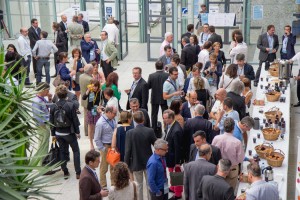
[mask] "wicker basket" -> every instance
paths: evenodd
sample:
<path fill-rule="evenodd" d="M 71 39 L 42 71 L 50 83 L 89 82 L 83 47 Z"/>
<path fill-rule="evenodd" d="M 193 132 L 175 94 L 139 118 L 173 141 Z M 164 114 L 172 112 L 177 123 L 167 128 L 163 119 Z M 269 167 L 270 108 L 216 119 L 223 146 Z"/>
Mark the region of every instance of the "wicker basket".
<path fill-rule="evenodd" d="M 274 77 L 279 77 L 279 68 L 274 67 L 270 67 L 268 71 L 269 71 L 270 75 Z"/>
<path fill-rule="evenodd" d="M 273 141 L 277 140 L 281 132 L 281 130 L 272 128 L 266 128 L 262 130 L 263 135 L 265 140 Z"/>
<path fill-rule="evenodd" d="M 281 95 L 281 93 L 276 91 L 271 91 L 273 92 L 266 93 L 266 97 L 269 102 L 274 102 L 278 101 Z"/>
<path fill-rule="evenodd" d="M 278 109 L 280 108 L 274 107 L 268 110 L 268 111 L 264 113 L 267 119 L 267 120 L 271 119 L 272 123 L 275 123 L 276 117 L 277 114 L 279 118 L 279 120 L 280 120 L 282 116 L 282 112 Z"/>
<path fill-rule="evenodd" d="M 274 151 L 274 150 L 273 146 L 269 143 L 265 143 L 267 142 L 264 143 L 260 145 L 255 146 L 255 150 L 256 152 L 259 156 L 261 158 L 265 159 L 265 154 Z"/>
<path fill-rule="evenodd" d="M 279 149 L 275 149 L 274 151 L 266 154 L 266 158 L 268 165 L 272 166 L 273 167 L 281 167 L 284 159 L 285 158 L 285 154 Z"/>

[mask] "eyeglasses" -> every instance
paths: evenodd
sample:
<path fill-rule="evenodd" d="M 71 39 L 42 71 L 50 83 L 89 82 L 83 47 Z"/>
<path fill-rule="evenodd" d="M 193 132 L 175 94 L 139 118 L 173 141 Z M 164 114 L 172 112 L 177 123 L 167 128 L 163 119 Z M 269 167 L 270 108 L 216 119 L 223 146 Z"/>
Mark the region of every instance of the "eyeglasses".
<path fill-rule="evenodd" d="M 162 150 L 166 152 L 169 150 L 167 149 L 160 148 L 160 150 Z"/>
<path fill-rule="evenodd" d="M 178 73 L 174 73 L 171 75 L 178 76 Z"/>

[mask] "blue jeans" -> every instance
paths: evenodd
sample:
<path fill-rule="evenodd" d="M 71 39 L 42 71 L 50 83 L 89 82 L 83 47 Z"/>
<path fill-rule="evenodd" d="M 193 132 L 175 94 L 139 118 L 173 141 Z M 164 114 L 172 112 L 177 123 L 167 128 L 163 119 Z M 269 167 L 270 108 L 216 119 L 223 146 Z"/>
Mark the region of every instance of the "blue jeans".
<path fill-rule="evenodd" d="M 30 72 L 31 57 L 32 56 L 28 56 L 28 58 L 26 62 L 24 58 L 22 60 L 22 66 L 27 67 L 26 77 L 25 84 L 29 84 L 30 82 L 29 76 Z"/>
<path fill-rule="evenodd" d="M 68 171 L 66 157 L 66 146 L 69 144 L 71 146 L 73 153 L 73 157 L 75 169 L 76 174 L 78 174 L 78 176 L 81 172 L 80 163 L 80 152 L 78 143 L 75 134 L 68 134 L 70 135 L 62 136 L 56 136 L 58 142 L 60 146 L 60 154 L 62 163 L 61 167 L 64 172 Z"/>
<path fill-rule="evenodd" d="M 46 81 L 49 85 L 50 83 L 50 63 L 49 59 L 41 58 L 37 60 L 37 84 L 41 82 L 42 70 L 44 66 L 45 69 L 46 77 Z"/>

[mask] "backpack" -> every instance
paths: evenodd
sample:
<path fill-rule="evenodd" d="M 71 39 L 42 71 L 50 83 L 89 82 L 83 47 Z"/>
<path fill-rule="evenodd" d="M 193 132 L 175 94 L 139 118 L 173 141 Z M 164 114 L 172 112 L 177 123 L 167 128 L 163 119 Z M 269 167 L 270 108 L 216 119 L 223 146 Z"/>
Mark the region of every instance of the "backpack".
<path fill-rule="evenodd" d="M 57 108 L 54 113 L 54 126 L 57 128 L 64 128 L 69 127 L 71 126 L 71 122 L 69 118 L 67 117 L 66 112 L 63 108 L 64 105 L 60 106 L 59 106 L 56 104 L 55 104 Z"/>

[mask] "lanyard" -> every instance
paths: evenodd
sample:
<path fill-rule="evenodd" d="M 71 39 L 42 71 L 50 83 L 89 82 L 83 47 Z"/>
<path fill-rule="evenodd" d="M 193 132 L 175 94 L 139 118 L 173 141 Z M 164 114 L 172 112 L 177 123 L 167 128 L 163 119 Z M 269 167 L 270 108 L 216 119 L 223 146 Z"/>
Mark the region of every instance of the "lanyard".
<path fill-rule="evenodd" d="M 97 98 L 97 96 L 99 92 L 99 89 L 96 93 L 96 94 L 93 100 L 93 105 L 94 105 Z"/>
<path fill-rule="evenodd" d="M 112 129 L 114 130 L 114 123 L 111 124 L 104 116 L 103 117 Z"/>
<path fill-rule="evenodd" d="M 167 80 L 174 88 L 176 92 L 177 90 L 176 83 L 175 81 L 175 85 L 170 79 L 169 77 Z"/>
<path fill-rule="evenodd" d="M 44 99 L 46 98 L 41 97 L 37 95 L 36 95 L 38 98 L 44 102 L 47 109 L 49 112 L 49 108 L 47 104 L 48 102 Z"/>

